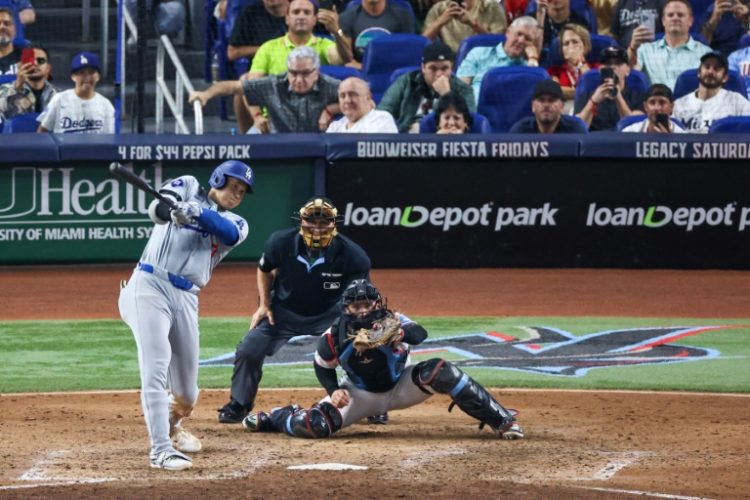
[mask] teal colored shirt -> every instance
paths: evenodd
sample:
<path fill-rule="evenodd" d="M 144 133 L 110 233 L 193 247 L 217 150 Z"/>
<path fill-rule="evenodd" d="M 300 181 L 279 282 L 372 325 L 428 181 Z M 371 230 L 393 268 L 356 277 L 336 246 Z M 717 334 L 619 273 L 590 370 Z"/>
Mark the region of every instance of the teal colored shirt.
<path fill-rule="evenodd" d="M 664 38 L 639 46 L 637 53 L 637 63 L 648 76 L 652 84 L 660 83 L 666 85 L 674 90 L 675 83 L 680 73 L 690 69 L 697 69 L 700 64 L 700 57 L 713 49 L 697 41 L 690 37 L 687 43 L 675 48 L 670 48 Z"/>
<path fill-rule="evenodd" d="M 476 47 L 470 51 L 460 65 L 456 73 L 457 78 L 472 77 L 472 86 L 474 93 L 475 100 L 478 102 L 482 81 L 486 72 L 493 68 L 512 66 L 516 65 L 521 66 L 527 66 L 527 61 L 523 57 L 513 58 L 508 56 L 504 50 L 503 44 L 501 43 L 494 47 Z"/>

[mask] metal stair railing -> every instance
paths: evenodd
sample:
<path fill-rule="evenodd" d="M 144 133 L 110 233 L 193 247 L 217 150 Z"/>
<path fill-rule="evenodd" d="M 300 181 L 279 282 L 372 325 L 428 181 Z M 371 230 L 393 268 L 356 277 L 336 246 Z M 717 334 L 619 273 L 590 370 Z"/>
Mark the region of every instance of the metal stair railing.
<path fill-rule="evenodd" d="M 184 120 L 183 113 L 185 98 L 185 90 L 189 93 L 194 91 L 192 84 L 170 40 L 166 35 L 161 35 L 157 49 L 156 66 L 156 133 L 163 133 L 164 121 L 164 100 L 175 118 L 175 133 L 187 134 L 191 133 Z M 165 64 L 167 54 L 175 68 L 175 95 L 173 96 L 165 80 L 164 75 Z M 200 101 L 196 100 L 193 104 L 195 135 L 203 135 L 203 111 Z"/>

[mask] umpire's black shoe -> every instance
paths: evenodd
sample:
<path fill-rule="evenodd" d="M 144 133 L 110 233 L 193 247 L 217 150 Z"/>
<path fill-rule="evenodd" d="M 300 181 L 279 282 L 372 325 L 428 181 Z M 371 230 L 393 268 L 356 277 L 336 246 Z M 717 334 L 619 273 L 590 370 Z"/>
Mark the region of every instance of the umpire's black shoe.
<path fill-rule="evenodd" d="M 233 399 L 231 401 L 218 410 L 218 420 L 220 423 L 233 424 L 241 423 L 249 411 L 237 403 Z"/>
<path fill-rule="evenodd" d="M 385 425 L 389 422 L 389 417 L 387 412 L 384 413 L 379 415 L 369 416 L 367 420 L 369 424 L 378 425 Z"/>

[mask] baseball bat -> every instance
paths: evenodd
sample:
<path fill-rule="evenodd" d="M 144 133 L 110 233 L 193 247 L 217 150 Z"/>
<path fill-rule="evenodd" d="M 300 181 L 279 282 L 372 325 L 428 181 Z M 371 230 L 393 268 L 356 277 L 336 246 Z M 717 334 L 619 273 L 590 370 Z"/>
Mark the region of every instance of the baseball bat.
<path fill-rule="evenodd" d="M 166 204 L 171 209 L 175 209 L 177 208 L 175 204 L 171 199 L 164 196 L 149 185 L 141 178 L 134 174 L 133 171 L 126 168 L 118 162 L 112 162 L 109 167 L 109 171 L 116 177 L 155 197 L 157 199 Z"/>

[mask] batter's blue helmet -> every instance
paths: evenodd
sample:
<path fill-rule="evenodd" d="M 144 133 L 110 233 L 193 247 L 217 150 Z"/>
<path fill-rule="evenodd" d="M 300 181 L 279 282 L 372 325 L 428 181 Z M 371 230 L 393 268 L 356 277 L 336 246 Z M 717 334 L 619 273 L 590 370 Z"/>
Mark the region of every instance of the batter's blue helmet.
<path fill-rule="evenodd" d="M 254 174 L 251 168 L 244 163 L 236 160 L 227 160 L 218 166 L 213 172 L 208 182 L 213 188 L 220 189 L 226 185 L 226 177 L 228 176 L 236 178 L 248 185 L 247 193 L 253 193 L 252 187 L 254 182 Z"/>

